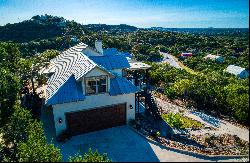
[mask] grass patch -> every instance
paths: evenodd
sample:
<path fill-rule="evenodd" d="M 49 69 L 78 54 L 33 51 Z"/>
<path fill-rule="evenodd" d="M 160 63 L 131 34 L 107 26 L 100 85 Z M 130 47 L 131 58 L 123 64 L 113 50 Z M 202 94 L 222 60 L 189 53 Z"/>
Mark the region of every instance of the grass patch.
<path fill-rule="evenodd" d="M 205 126 L 201 123 L 197 121 L 187 117 L 185 117 L 182 115 L 178 113 L 174 114 L 173 113 L 169 113 L 167 114 L 163 114 L 161 115 L 164 121 L 166 122 L 172 127 L 183 129 L 190 128 L 196 129 L 200 129 L 204 127 Z"/>

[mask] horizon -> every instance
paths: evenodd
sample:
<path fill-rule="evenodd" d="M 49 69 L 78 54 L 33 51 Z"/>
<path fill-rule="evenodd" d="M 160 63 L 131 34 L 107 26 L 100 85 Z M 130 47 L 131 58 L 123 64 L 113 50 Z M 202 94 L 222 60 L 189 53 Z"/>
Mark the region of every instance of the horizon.
<path fill-rule="evenodd" d="M 101 24 L 114 25 L 125 24 L 141 28 L 161 27 L 164 28 L 238 28 L 245 28 L 249 29 L 249 4 L 247 0 L 231 0 L 227 1 L 217 0 L 206 0 L 202 1 L 196 0 L 179 0 L 175 1 L 163 0 L 155 0 L 151 1 L 147 0 L 140 0 L 132 1 L 124 0 L 120 1 L 108 0 L 104 1 L 96 0 L 91 1 L 81 0 L 74 0 L 69 2 L 64 0 L 58 0 L 54 1 L 46 0 L 42 1 L 34 0 L 29 1 L 23 0 L 0 0 L 0 26 L 16 23 L 31 19 L 31 16 L 48 14 L 49 15 L 62 17 L 68 20 L 73 20 L 83 25 L 92 24 Z"/>

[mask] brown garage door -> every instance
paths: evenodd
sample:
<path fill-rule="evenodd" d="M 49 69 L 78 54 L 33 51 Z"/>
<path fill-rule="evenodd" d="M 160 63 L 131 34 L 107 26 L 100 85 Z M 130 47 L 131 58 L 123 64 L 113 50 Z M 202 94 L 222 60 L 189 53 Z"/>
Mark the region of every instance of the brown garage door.
<path fill-rule="evenodd" d="M 95 131 L 112 127 L 126 124 L 126 104 L 118 104 L 120 105 L 116 105 L 99 108 L 89 110 L 85 111 L 81 111 L 70 113 L 66 113 L 66 116 L 68 128 L 72 135 L 75 135 L 88 132 Z"/>

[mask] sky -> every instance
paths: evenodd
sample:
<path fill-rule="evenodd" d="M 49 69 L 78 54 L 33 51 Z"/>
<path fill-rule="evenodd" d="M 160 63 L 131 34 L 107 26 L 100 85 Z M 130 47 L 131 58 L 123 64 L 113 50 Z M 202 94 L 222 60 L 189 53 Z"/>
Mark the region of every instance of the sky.
<path fill-rule="evenodd" d="M 63 17 L 68 20 L 73 20 L 82 24 L 127 24 L 139 27 L 155 27 L 178 28 L 205 28 L 209 27 L 220 28 L 249 28 L 249 4 L 248 0 L 0 0 L 0 25 L 4 25 L 8 23 L 16 23 L 21 21 L 30 19 L 32 16 L 46 14 Z"/>

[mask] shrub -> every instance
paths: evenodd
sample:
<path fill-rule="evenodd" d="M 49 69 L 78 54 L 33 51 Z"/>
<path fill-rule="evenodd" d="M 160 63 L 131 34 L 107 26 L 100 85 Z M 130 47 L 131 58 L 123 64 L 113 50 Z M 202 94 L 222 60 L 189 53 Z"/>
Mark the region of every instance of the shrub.
<path fill-rule="evenodd" d="M 89 153 L 85 153 L 84 156 L 80 155 L 81 154 L 77 154 L 74 156 L 69 158 L 69 162 L 113 162 L 108 158 L 106 153 L 102 154 L 99 154 L 97 150 L 94 153 L 91 148 L 90 148 L 88 152 Z"/>
<path fill-rule="evenodd" d="M 168 87 L 170 88 L 166 88 L 164 91 L 164 93 L 168 98 L 172 99 L 175 99 L 177 97 L 177 93 L 175 89 L 172 87 Z"/>
<path fill-rule="evenodd" d="M 169 113 L 167 114 L 163 114 L 161 115 L 165 122 L 166 121 L 171 127 L 182 128 L 180 129 L 190 128 L 199 129 L 203 127 L 204 127 L 204 125 L 197 121 L 190 119 L 192 118 L 185 117 L 178 113 L 174 114 L 173 113 Z"/>

